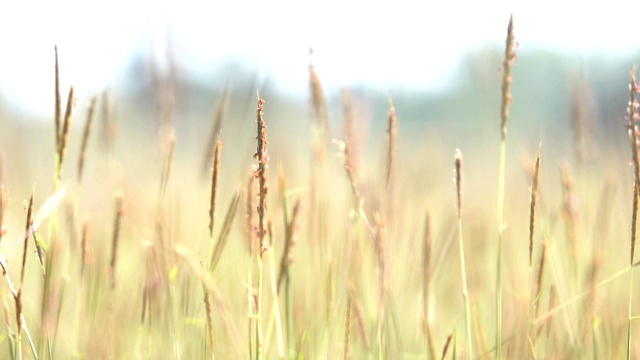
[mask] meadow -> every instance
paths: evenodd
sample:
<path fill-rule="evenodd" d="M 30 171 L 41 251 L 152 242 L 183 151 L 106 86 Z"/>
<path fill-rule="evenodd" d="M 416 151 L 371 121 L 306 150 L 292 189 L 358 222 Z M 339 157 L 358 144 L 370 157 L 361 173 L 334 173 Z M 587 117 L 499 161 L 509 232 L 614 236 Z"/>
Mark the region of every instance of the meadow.
<path fill-rule="evenodd" d="M 616 136 L 598 133 L 589 79 L 580 75 L 570 80 L 565 124 L 523 124 L 524 112 L 511 110 L 511 104 L 534 102 L 511 89 L 528 70 L 517 62 L 513 26 L 509 23 L 499 72 L 490 73 L 496 96 L 460 97 L 451 109 L 482 100 L 482 111 L 473 122 L 426 123 L 410 118 L 392 92 L 384 102 L 345 88 L 338 96 L 328 96 L 310 57 L 308 103 L 300 103 L 258 88 L 227 86 L 209 101 L 207 118 L 189 110 L 181 90 L 171 78 L 155 79 L 151 100 L 129 100 L 109 89 L 89 99 L 75 99 L 72 89 L 61 89 L 58 63 L 66 59 L 55 50 L 51 78 L 53 116 L 49 123 L 26 123 L 9 119 L 10 113 L 1 113 L 0 267 L 4 328 L 0 333 L 0 358 L 159 359 L 242 358 L 333 359 L 337 358 L 436 359 L 506 358 L 510 359 L 629 358 L 640 356 L 638 318 L 635 244 L 640 182 L 636 130 L 637 114 L 635 68 L 620 69 L 628 78 L 628 97 L 616 99 L 624 116 L 614 120 Z"/>

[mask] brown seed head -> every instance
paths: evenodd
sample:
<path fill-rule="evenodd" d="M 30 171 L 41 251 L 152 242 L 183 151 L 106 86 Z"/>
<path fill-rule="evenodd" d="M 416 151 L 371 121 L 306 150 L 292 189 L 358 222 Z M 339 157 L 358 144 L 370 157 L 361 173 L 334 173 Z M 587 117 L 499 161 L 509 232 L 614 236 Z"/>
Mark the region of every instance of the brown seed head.
<path fill-rule="evenodd" d="M 511 88 L 512 79 L 511 72 L 511 67 L 514 62 L 516 57 L 515 52 L 515 44 L 513 28 L 513 15 L 511 15 L 508 27 L 505 50 L 505 58 L 503 62 L 502 96 L 501 105 L 501 135 L 503 139 L 506 137 L 507 129 L 507 121 L 509 113 L 509 108 L 512 101 Z"/>

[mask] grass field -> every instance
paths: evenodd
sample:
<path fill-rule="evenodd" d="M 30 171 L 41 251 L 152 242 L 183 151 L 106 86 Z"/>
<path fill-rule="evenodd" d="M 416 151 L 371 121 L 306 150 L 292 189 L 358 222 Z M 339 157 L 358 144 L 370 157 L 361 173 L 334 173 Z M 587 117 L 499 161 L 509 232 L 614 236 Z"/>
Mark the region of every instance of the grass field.
<path fill-rule="evenodd" d="M 598 132 L 587 78 L 573 78 L 565 124 L 522 124 L 519 112 L 509 113 L 511 102 L 535 102 L 510 89 L 527 70 L 516 64 L 510 25 L 500 72 L 495 73 L 498 97 L 475 119 L 452 124 L 426 123 L 404 117 L 405 111 L 390 95 L 387 103 L 366 107 L 368 99 L 346 90 L 336 97 L 327 97 L 315 68 L 310 64 L 308 106 L 282 97 L 255 93 L 255 89 L 221 91 L 207 119 L 193 120 L 201 114 L 187 111 L 171 78 L 158 80 L 148 104 L 132 103 L 111 90 L 72 105 L 75 96 L 56 85 L 64 73 L 52 72 L 48 85 L 56 78 L 54 116 L 50 123 L 15 122 L 7 112 L 1 113 L 1 165 L 0 259 L 5 330 L 0 333 L 0 358 L 110 358 L 187 359 L 286 358 L 297 359 L 336 358 L 441 359 L 500 358 L 519 359 L 616 358 L 640 356 L 638 337 L 634 248 L 640 180 L 635 132 L 627 132 L 629 119 L 637 120 L 635 69 L 631 70 L 629 97 L 619 99 L 621 114 L 628 103 L 628 119 L 618 119 L 622 143 Z M 384 113 L 367 113 L 384 105 Z"/>

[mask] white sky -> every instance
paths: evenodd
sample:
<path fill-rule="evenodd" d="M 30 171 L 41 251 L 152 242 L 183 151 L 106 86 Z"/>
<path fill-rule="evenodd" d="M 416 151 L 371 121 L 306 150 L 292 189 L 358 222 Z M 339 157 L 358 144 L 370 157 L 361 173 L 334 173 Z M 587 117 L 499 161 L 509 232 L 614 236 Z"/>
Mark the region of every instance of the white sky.
<path fill-rule="evenodd" d="M 568 49 L 583 54 L 608 52 L 613 56 L 640 50 L 639 22 L 635 20 L 636 2 L 628 1 L 593 2 L 601 5 L 588 5 L 583 1 L 429 1 L 403 0 L 390 2 L 330 0 L 316 1 L 280 1 L 260 2 L 252 0 L 194 1 L 111 0 L 98 2 L 75 0 L 38 1 L 4 1 L 0 11 L 0 92 L 8 101 L 40 114 L 51 114 L 53 107 L 53 44 L 59 46 L 63 94 L 72 82 L 81 103 L 92 92 L 102 88 L 126 67 L 129 54 L 138 47 L 161 55 L 168 23 L 180 61 L 194 74 L 204 74 L 233 55 L 240 55 L 259 65 L 262 72 L 272 72 L 277 85 L 295 91 L 307 91 L 308 47 L 314 47 L 314 62 L 325 84 L 330 87 L 357 82 L 366 82 L 379 85 L 438 86 L 465 52 L 471 48 L 488 44 L 503 46 L 509 15 L 514 12 L 516 37 L 522 51 L 533 45 Z"/>

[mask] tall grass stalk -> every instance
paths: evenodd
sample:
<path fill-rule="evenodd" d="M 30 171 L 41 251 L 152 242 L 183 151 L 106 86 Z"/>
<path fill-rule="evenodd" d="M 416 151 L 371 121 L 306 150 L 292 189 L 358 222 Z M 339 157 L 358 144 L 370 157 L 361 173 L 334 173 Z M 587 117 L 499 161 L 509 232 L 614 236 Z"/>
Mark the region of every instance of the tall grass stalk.
<path fill-rule="evenodd" d="M 208 290 L 204 284 L 202 284 L 204 297 L 203 298 L 207 323 L 207 332 L 206 341 L 209 353 L 210 353 L 209 358 L 214 359 L 215 358 L 214 353 L 214 339 L 213 326 L 212 303 L 211 296 Z M 203 269 L 205 264 L 202 264 Z"/>
<path fill-rule="evenodd" d="M 211 274 L 215 269 L 220 260 L 220 259 L 228 241 L 237 209 L 240 202 L 241 195 L 238 191 L 233 197 L 228 208 L 221 228 L 218 234 L 218 240 L 213 247 L 213 239 L 211 239 L 211 248 L 208 270 Z"/>
<path fill-rule="evenodd" d="M 531 270 L 533 263 L 533 247 L 535 226 L 536 214 L 536 208 L 538 193 L 539 174 L 541 157 L 541 148 L 542 142 L 540 142 L 538 150 L 534 167 L 534 172 L 532 178 L 532 183 L 530 197 L 529 239 L 529 266 Z"/>
<path fill-rule="evenodd" d="M 5 234 L 4 220 L 4 216 L 5 210 L 8 204 L 7 192 L 6 188 L 2 184 L 0 178 L 0 244 L 2 243 L 2 239 Z"/>
<path fill-rule="evenodd" d="M 474 358 L 471 318 L 469 295 L 467 283 L 464 246 L 462 230 L 462 211 L 463 185 L 462 181 L 463 177 L 463 157 L 460 150 L 456 148 L 456 153 L 454 158 L 455 170 L 455 177 L 457 200 L 458 239 L 459 245 L 461 271 L 462 283 L 462 289 L 465 307 L 466 326 L 467 336 L 467 341 L 469 354 L 469 358 Z"/>
<path fill-rule="evenodd" d="M 228 241 L 237 209 L 240 202 L 241 196 L 241 192 L 236 192 L 232 199 L 227 211 L 223 224 L 218 236 L 218 239 L 214 247 L 213 235 L 210 235 L 210 245 L 211 243 L 210 255 L 207 271 L 209 275 L 212 275 L 220 259 Z M 209 345 L 210 358 L 214 359 L 214 346 L 213 323 L 211 289 L 203 282 L 204 301 L 207 320 L 207 341 Z M 215 201 L 209 211 L 211 218 L 215 213 Z M 214 184 L 212 182 L 212 193 L 217 192 Z M 210 218 L 210 224 L 213 224 L 213 220 Z M 206 267 L 200 265 L 203 269 Z M 214 226 L 210 225 L 210 229 Z M 213 165 L 215 169 L 216 164 Z"/>
<path fill-rule="evenodd" d="M 54 70 L 55 74 L 55 98 L 54 121 L 55 129 L 54 174 L 54 191 L 60 190 L 63 164 L 71 121 L 72 111 L 74 103 L 74 90 L 72 85 L 70 88 L 67 99 L 67 103 L 63 123 L 61 111 L 60 78 L 57 44 L 54 48 L 55 66 Z M 51 216 L 51 220 L 49 224 L 49 237 L 51 243 L 54 239 L 58 231 L 58 222 L 57 213 L 54 212 Z M 40 255 L 43 251 L 37 243 L 36 248 Z"/>
<path fill-rule="evenodd" d="M 349 284 L 349 296 L 350 296 L 355 317 L 357 324 L 358 331 L 364 343 L 365 348 L 369 353 L 372 347 L 371 342 L 370 336 L 366 324 L 365 318 L 364 311 L 360 302 L 358 298 L 358 294 L 353 284 Z"/>
<path fill-rule="evenodd" d="M 348 360 L 349 358 L 349 347 L 351 334 L 352 314 L 352 300 L 350 295 L 348 295 L 347 300 L 347 312 L 345 320 L 344 346 L 343 359 Z"/>
<path fill-rule="evenodd" d="M 247 298 L 248 304 L 247 308 L 249 313 L 248 320 L 248 347 L 249 358 L 253 360 L 253 343 L 251 340 L 253 335 L 254 309 L 253 276 L 253 255 L 255 252 L 255 231 L 253 222 L 254 200 L 254 193 L 255 187 L 254 185 L 255 173 L 252 173 L 249 179 L 246 190 L 245 215 L 245 233 L 248 246 L 249 262 L 248 261 L 247 281 L 248 293 Z"/>
<path fill-rule="evenodd" d="M 629 293 L 629 302 L 627 332 L 627 359 L 631 359 L 631 329 L 632 311 L 633 277 L 633 267 L 634 253 L 636 241 L 636 235 L 638 211 L 638 199 L 640 188 L 640 164 L 638 154 L 638 130 L 636 124 L 640 117 L 638 110 L 637 93 L 639 86 L 635 78 L 636 69 L 634 65 L 630 71 L 630 78 L 629 93 L 630 95 L 628 109 L 629 133 L 632 156 L 632 160 L 634 167 L 633 207 L 631 235 L 630 258 Z"/>
<path fill-rule="evenodd" d="M 442 353 L 441 360 L 444 360 L 447 354 L 452 341 L 452 339 L 454 335 L 453 331 L 452 333 L 448 334 L 445 343 L 443 347 Z M 455 359 L 455 356 L 451 358 Z"/>
<path fill-rule="evenodd" d="M 72 111 L 75 104 L 73 86 L 70 87 L 64 116 L 64 120 L 61 124 L 61 106 L 59 76 L 59 72 L 58 53 L 57 46 L 54 46 L 55 60 L 55 111 L 54 115 L 55 131 L 54 174 L 54 190 L 57 192 L 61 189 L 64 158 L 66 152 L 72 117 Z M 58 231 L 58 219 L 56 207 L 51 214 L 51 220 L 49 224 L 49 235 L 51 252 L 47 254 L 47 262 L 46 267 L 44 262 L 45 256 L 43 247 L 46 246 L 36 232 L 33 230 L 34 240 L 37 254 L 45 273 L 42 293 L 41 310 L 41 330 L 44 334 L 43 340 L 47 342 L 50 357 L 52 357 L 52 345 L 50 339 L 48 320 L 45 318 L 47 314 L 50 301 L 51 272 L 54 255 L 53 251 L 55 244 L 54 244 Z M 63 292 L 59 295 L 62 296 Z"/>
<path fill-rule="evenodd" d="M 511 15 L 508 26 L 505 51 L 505 58 L 503 62 L 503 69 L 501 107 L 500 115 L 501 117 L 501 123 L 500 127 L 501 133 L 498 186 L 498 207 L 497 211 L 498 223 L 498 245 L 497 268 L 496 305 L 496 358 L 501 360 L 502 322 L 502 308 L 503 298 L 502 281 L 504 216 L 505 173 L 506 161 L 506 145 L 507 123 L 510 105 L 512 100 L 511 91 L 511 85 L 512 81 L 511 72 L 511 67 L 515 57 L 515 45 L 513 29 L 513 15 Z"/>
<path fill-rule="evenodd" d="M 394 207 L 393 198 L 394 200 L 393 178 L 393 174 L 395 166 L 395 156 L 397 139 L 397 120 L 395 107 L 392 99 L 389 95 L 388 104 L 389 108 L 388 113 L 388 123 L 387 132 L 388 138 L 387 159 L 385 179 L 385 186 L 387 207 L 386 208 L 387 212 L 386 216 L 390 233 L 392 230 L 392 216 Z"/>
<path fill-rule="evenodd" d="M 264 101 L 258 95 L 257 105 L 257 134 L 256 138 L 257 142 L 257 148 L 254 157 L 258 162 L 258 166 L 255 172 L 255 176 L 258 180 L 258 205 L 257 209 L 258 217 L 258 235 L 259 249 L 256 255 L 258 266 L 258 292 L 256 304 L 256 359 L 263 359 L 263 354 L 262 333 L 261 324 L 262 310 L 261 301 L 262 303 L 263 273 L 262 258 L 265 246 L 265 238 L 267 234 L 267 196 L 268 192 L 267 181 L 267 164 L 269 159 L 267 153 L 267 139 L 266 124 L 263 115 L 263 107 Z"/>
<path fill-rule="evenodd" d="M 432 359 L 436 359 L 435 346 L 429 320 L 431 310 L 430 306 L 430 302 L 432 258 L 432 251 L 431 218 L 430 213 L 427 213 L 425 220 L 425 225 L 423 239 L 423 256 L 422 260 L 423 280 L 423 334 L 425 338 L 424 342 L 427 349 L 428 358 Z"/>
<path fill-rule="evenodd" d="M 88 141 L 90 136 L 95 110 L 97 100 L 97 96 L 93 96 L 90 101 L 82 139 L 79 159 L 78 162 L 78 169 L 77 182 L 80 183 L 83 175 L 84 167 L 88 145 Z"/>
<path fill-rule="evenodd" d="M 358 147 L 361 134 L 356 127 L 356 114 L 354 108 L 354 104 L 353 97 L 350 90 L 344 87 L 341 91 L 340 99 L 342 107 L 342 116 L 343 120 L 342 133 L 346 143 L 350 145 L 352 156 L 352 165 L 357 173 L 358 163 Z"/>
<path fill-rule="evenodd" d="M 173 166 L 174 157 L 176 141 L 174 132 L 172 127 L 169 125 L 166 129 L 166 136 L 162 140 L 162 147 L 166 149 L 166 153 L 165 158 L 163 162 L 160 184 L 159 197 L 159 207 L 163 200 L 166 193 Z"/>
<path fill-rule="evenodd" d="M 363 198 L 362 198 L 359 186 L 354 169 L 352 165 L 352 161 L 350 153 L 350 146 L 346 143 L 338 141 L 337 143 L 344 158 L 344 165 L 354 198 L 355 205 L 355 209 L 368 231 L 371 243 L 374 248 L 376 247 L 376 232 L 367 215 L 363 207 Z"/>
<path fill-rule="evenodd" d="M 213 126 L 206 146 L 203 164 L 203 169 L 205 173 L 209 169 L 209 165 L 214 154 L 217 142 L 219 141 L 225 119 L 227 115 L 229 100 L 229 96 L 230 92 L 228 87 L 225 87 L 216 105 L 217 109 L 216 113 L 214 117 Z"/>
<path fill-rule="evenodd" d="M 101 137 L 100 137 L 102 149 L 110 156 L 112 155 L 112 151 L 115 143 L 117 132 L 117 125 L 113 113 L 113 99 L 112 90 L 108 87 L 106 87 L 100 96 L 100 100 L 102 104 L 100 114 L 101 112 Z"/>
<path fill-rule="evenodd" d="M 542 279 L 544 272 L 545 259 L 547 250 L 547 245 L 546 241 L 542 241 L 542 248 L 540 256 L 536 278 L 536 283 L 534 293 L 535 298 L 534 303 L 535 309 L 534 314 L 534 318 L 538 317 L 540 306 L 540 299 L 542 291 Z"/>
<path fill-rule="evenodd" d="M 111 287 L 114 288 L 116 287 L 116 266 L 118 255 L 118 249 L 119 245 L 122 219 L 124 215 L 123 204 L 123 192 L 118 192 L 115 196 L 115 210 L 111 249 L 110 271 Z"/>
<path fill-rule="evenodd" d="M 578 212 L 578 204 L 575 187 L 575 181 L 568 164 L 565 162 L 560 165 L 563 200 L 562 214 L 565 221 L 567 239 L 570 249 L 570 263 L 572 279 L 573 282 L 577 282 L 578 268 L 578 255 L 577 236 L 579 215 Z"/>
<path fill-rule="evenodd" d="M 270 314 L 265 339 L 265 353 L 268 353 L 269 346 L 274 324 L 275 323 L 278 352 L 278 356 L 281 360 L 285 358 L 285 349 L 282 325 L 282 319 L 279 304 L 279 296 L 277 287 L 276 272 L 275 250 L 273 240 L 273 234 L 272 223 L 270 220 L 268 224 L 269 244 L 269 249 L 267 253 L 269 264 L 269 281 L 272 297 L 273 295 L 272 304 L 272 310 Z"/>
<path fill-rule="evenodd" d="M 55 75 L 55 86 L 54 90 L 55 94 L 54 122 L 55 128 L 55 140 L 56 150 L 59 143 L 59 138 L 61 122 L 61 99 L 59 79 L 59 69 L 58 50 L 57 45 L 54 45 L 54 49 L 55 65 L 54 69 Z"/>
<path fill-rule="evenodd" d="M 534 237 L 536 214 L 536 206 L 537 202 L 539 177 L 541 149 L 542 141 L 539 145 L 533 172 L 532 177 L 532 185 L 530 189 L 530 205 L 529 228 L 529 287 L 533 286 L 532 280 L 534 275 L 533 263 Z M 537 284 L 533 294 L 529 294 L 529 300 L 530 302 L 529 307 L 530 311 L 527 312 L 527 322 L 529 324 L 532 307 L 536 307 L 536 311 L 537 313 L 538 293 L 539 284 Z M 535 346 L 530 333 L 528 337 L 531 347 L 531 352 L 535 358 Z"/>
<path fill-rule="evenodd" d="M 54 249 L 59 227 L 58 218 L 57 205 L 52 211 L 48 229 L 49 245 L 50 251 L 45 254 L 45 249 L 42 248 L 47 245 L 42 241 L 38 241 L 37 233 L 33 231 L 36 252 L 43 270 L 44 276 L 44 280 L 41 298 L 40 310 L 41 319 L 40 330 L 42 337 L 39 344 L 40 353 L 46 341 L 49 357 L 52 358 L 52 344 L 50 336 L 50 327 L 48 314 L 51 301 L 51 282 L 54 257 Z M 64 191 L 62 187 L 62 182 L 63 164 L 70 127 L 72 109 L 73 105 L 73 87 L 70 87 L 64 119 L 61 129 L 57 112 L 56 115 L 56 130 L 60 129 L 60 133 L 56 134 L 56 148 L 54 154 L 54 188 L 57 192 Z M 56 66 L 56 86 L 58 86 L 58 75 Z M 57 48 L 56 50 L 56 63 L 57 65 Z M 54 339 L 57 334 L 54 333 Z M 56 96 L 60 95 L 56 92 Z"/>
<path fill-rule="evenodd" d="M 295 202 L 291 216 L 289 216 L 286 181 L 280 166 L 280 185 L 283 210 L 283 219 L 285 231 L 285 241 L 277 281 L 277 291 L 279 294 L 282 283 L 284 283 L 285 289 L 286 329 L 287 346 L 288 348 L 287 355 L 289 359 L 293 359 L 295 355 L 293 344 L 293 295 L 291 279 L 290 267 L 293 261 L 292 252 L 293 248 L 296 244 L 295 239 L 298 224 L 298 220 L 300 209 L 300 199 Z"/>
<path fill-rule="evenodd" d="M 14 292 L 14 297 L 16 312 L 17 336 L 17 344 L 16 346 L 18 350 L 18 359 L 22 359 L 21 331 L 23 326 L 23 300 L 22 293 L 24 286 L 24 281 L 26 266 L 26 259 L 30 234 L 32 232 L 33 220 L 34 191 L 32 191 L 27 207 L 27 217 L 25 229 L 25 236 L 23 249 L 22 264 L 20 275 L 20 284 L 17 292 Z"/>
<path fill-rule="evenodd" d="M 217 201 L 217 193 L 219 177 L 220 159 L 220 154 L 222 143 L 218 140 L 215 146 L 213 161 L 211 175 L 211 194 L 210 199 L 209 222 L 209 233 L 210 241 L 214 240 L 213 239 L 213 235 Z"/>
<path fill-rule="evenodd" d="M 318 259 L 321 264 L 326 264 L 326 259 L 331 257 L 327 243 L 329 215 L 328 211 L 327 182 L 326 146 L 331 138 L 329 124 L 328 108 L 321 82 L 318 74 L 312 61 L 313 49 L 309 49 L 309 86 L 313 116 L 312 131 L 312 157 L 313 161 L 310 164 L 311 187 L 309 207 L 312 221 L 309 227 L 309 237 L 316 240 L 319 245 Z"/>
<path fill-rule="evenodd" d="M 60 133 L 58 139 L 59 140 L 57 149 L 58 153 L 58 160 L 56 174 L 56 185 L 55 190 L 58 190 L 61 184 L 61 178 L 63 170 L 63 166 L 66 152 L 72 117 L 72 111 L 74 104 L 74 90 L 73 86 L 71 86 L 68 93 L 67 102 L 64 118 L 64 122 Z"/>
<path fill-rule="evenodd" d="M 382 221 L 378 213 L 374 213 L 375 231 L 375 236 L 376 252 L 378 256 L 379 276 L 378 308 L 377 331 L 380 353 L 383 356 L 388 356 L 388 339 L 386 335 L 388 335 L 388 314 L 387 310 L 389 303 L 389 276 L 390 272 L 389 265 L 389 244 L 386 226 Z"/>
<path fill-rule="evenodd" d="M 209 241 L 211 248 L 210 252 L 209 269 L 211 272 L 214 268 L 214 256 L 218 248 L 222 249 L 224 247 L 220 247 L 220 241 L 214 248 L 213 237 L 214 225 L 217 201 L 216 203 L 217 186 L 219 175 L 220 152 L 221 142 L 218 140 L 215 146 L 215 155 L 213 159 L 212 170 L 210 205 L 209 214 Z M 203 284 L 204 299 L 207 323 L 207 339 L 209 350 L 211 353 L 210 358 L 214 359 L 214 345 L 213 324 L 213 320 L 211 302 L 211 297 L 209 292 Z"/>

